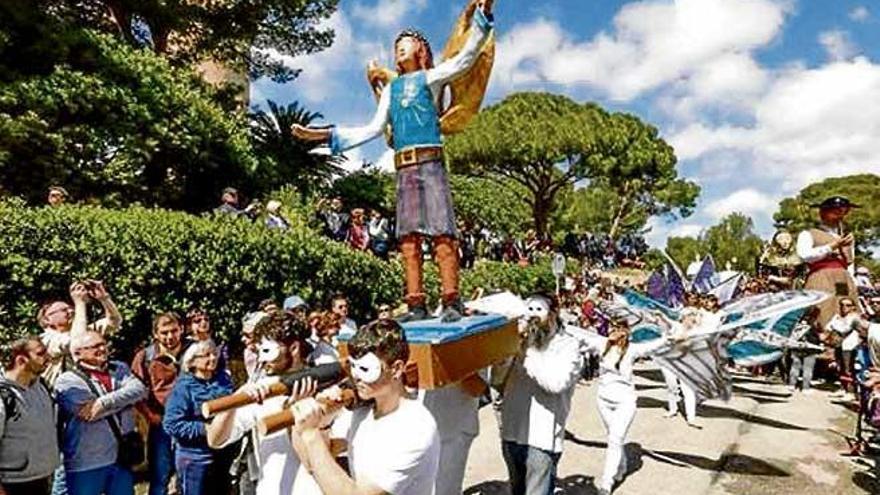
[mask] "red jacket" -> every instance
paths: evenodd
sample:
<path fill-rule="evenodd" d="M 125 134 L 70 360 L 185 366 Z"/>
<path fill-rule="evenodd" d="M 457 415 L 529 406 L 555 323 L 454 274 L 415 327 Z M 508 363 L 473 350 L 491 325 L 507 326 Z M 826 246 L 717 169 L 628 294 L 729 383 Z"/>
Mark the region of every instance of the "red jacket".
<path fill-rule="evenodd" d="M 138 352 L 132 362 L 132 372 L 141 379 L 148 388 L 148 398 L 137 405 L 137 409 L 144 415 L 151 425 L 161 425 L 164 412 L 164 405 L 179 375 L 179 369 L 176 357 L 166 354 L 159 354 L 157 344 L 153 343 Z"/>

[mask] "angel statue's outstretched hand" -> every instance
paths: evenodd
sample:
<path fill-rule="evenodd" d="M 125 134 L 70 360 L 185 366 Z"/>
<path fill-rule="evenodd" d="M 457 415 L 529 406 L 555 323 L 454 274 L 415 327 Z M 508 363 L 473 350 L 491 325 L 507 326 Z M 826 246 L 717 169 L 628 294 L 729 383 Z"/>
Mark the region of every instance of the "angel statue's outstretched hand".
<path fill-rule="evenodd" d="M 428 39 L 419 31 L 408 29 L 399 34 L 394 43 L 394 71 L 371 62 L 366 74 L 378 101 L 376 113 L 368 124 L 358 127 L 315 128 L 293 125 L 291 133 L 303 141 L 326 143 L 333 154 L 339 154 L 387 133 L 389 145 L 393 148 L 397 179 L 396 224 L 406 281 L 405 299 L 410 311 L 401 320 L 412 321 L 427 318 L 422 266 L 422 237 L 432 240 L 435 261 L 439 267 L 443 308 L 442 321 L 453 321 L 461 318 L 463 309 L 459 295 L 459 277 L 457 231 L 447 173 L 444 164 L 442 135 L 461 130 L 479 109 L 494 58 L 492 0 L 470 0 L 454 30 L 437 66 Z"/>

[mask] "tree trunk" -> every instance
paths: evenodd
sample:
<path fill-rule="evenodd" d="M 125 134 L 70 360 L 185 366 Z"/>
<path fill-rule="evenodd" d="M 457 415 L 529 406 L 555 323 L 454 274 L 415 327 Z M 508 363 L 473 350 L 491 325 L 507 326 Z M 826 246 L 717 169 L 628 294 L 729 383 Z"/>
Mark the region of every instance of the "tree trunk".
<path fill-rule="evenodd" d="M 548 229 L 549 219 L 553 204 L 553 197 L 547 198 L 545 194 L 539 193 L 534 195 L 534 201 L 532 205 L 532 211 L 535 231 L 540 239 L 544 239 Z"/>
<path fill-rule="evenodd" d="M 627 191 L 628 187 L 625 186 L 623 195 L 621 197 L 621 202 L 614 217 L 609 233 L 609 236 L 612 241 L 616 239 L 620 229 L 620 225 L 629 205 L 630 197 Z"/>

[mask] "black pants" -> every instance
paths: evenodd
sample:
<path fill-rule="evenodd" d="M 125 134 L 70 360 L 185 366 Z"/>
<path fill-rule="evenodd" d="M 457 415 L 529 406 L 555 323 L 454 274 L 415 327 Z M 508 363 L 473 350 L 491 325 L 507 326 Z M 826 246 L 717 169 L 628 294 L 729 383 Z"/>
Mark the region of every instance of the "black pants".
<path fill-rule="evenodd" d="M 8 483 L 4 482 L 2 485 L 7 495 L 50 495 L 51 492 L 52 476 L 47 476 L 49 477 L 31 481 L 19 483 Z"/>

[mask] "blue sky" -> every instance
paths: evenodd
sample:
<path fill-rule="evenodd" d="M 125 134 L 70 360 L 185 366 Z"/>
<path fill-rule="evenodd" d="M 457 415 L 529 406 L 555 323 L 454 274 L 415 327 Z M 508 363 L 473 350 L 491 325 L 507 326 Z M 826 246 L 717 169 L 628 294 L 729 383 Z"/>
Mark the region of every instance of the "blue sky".
<path fill-rule="evenodd" d="M 609 109 L 630 112 L 657 126 L 676 150 L 681 175 L 699 183 L 703 189 L 695 215 L 678 221 L 652 220 L 649 242 L 662 247 L 668 235 L 695 235 L 731 211 L 740 211 L 753 217 L 762 236 L 772 233 L 772 216 L 780 199 L 821 178 L 864 172 L 880 173 L 880 2 L 870 0 L 648 0 L 628 2 L 605 0 L 496 0 L 497 61 L 484 105 L 493 104 L 515 91 L 546 90 L 567 95 L 579 101 L 595 101 Z M 296 81 L 281 86 L 262 79 L 251 87 L 253 105 L 269 99 L 283 103 L 296 100 L 325 116 L 326 123 L 361 124 L 370 118 L 376 105 L 363 76 L 366 63 L 373 58 L 391 66 L 391 44 L 397 32 L 412 25 L 425 32 L 438 52 L 466 0 L 340 0 L 340 9 L 327 23 L 337 31 L 334 46 L 324 52 L 284 62 L 304 72 Z M 348 154 L 352 168 L 365 159 L 387 167 L 391 156 L 380 141 Z"/>

